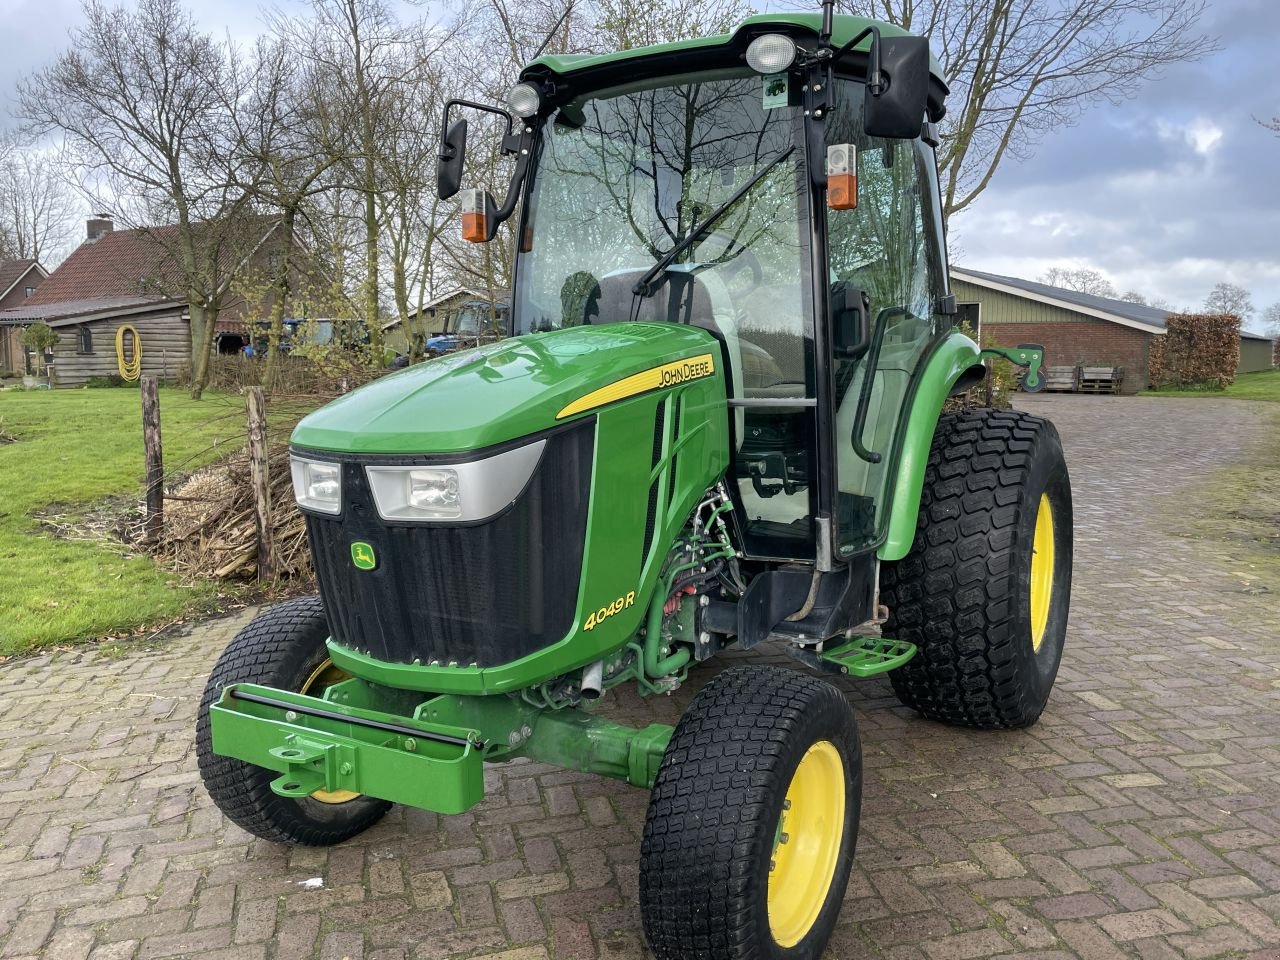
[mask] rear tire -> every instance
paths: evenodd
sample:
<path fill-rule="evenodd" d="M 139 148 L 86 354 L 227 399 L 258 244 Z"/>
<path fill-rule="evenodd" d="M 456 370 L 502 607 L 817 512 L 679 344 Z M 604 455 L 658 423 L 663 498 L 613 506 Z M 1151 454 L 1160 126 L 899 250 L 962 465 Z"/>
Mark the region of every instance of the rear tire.
<path fill-rule="evenodd" d="M 640 901 L 644 934 L 658 960 L 681 960 L 694 956 L 708 960 L 813 960 L 820 956 L 836 922 L 853 862 L 861 803 L 862 765 L 858 733 L 852 710 L 837 689 L 819 679 L 782 669 L 757 666 L 726 670 L 698 694 L 682 718 L 668 746 L 651 795 L 641 852 Z"/>
<path fill-rule="evenodd" d="M 392 804 L 376 798 L 354 795 L 328 795 L 328 803 L 313 797 L 291 798 L 276 795 L 269 786 L 279 773 L 213 752 L 209 710 L 225 686 L 235 683 L 250 683 L 319 696 L 324 686 L 317 683 L 331 667 L 325 642 L 329 634 L 322 601 L 317 597 L 304 597 L 276 605 L 253 619 L 231 641 L 220 656 L 208 680 L 198 712 L 196 744 L 199 770 L 207 792 L 226 817 L 248 832 L 266 840 L 288 844 L 320 846 L 336 844 L 360 833 L 383 817 Z"/>
<path fill-rule="evenodd" d="M 982 729 L 1025 727 L 1034 723 L 1045 708 L 1059 667 L 1068 619 L 1072 554 L 1072 506 L 1069 476 L 1059 437 L 1051 422 L 1022 412 L 973 409 L 940 418 L 925 474 L 916 538 L 906 558 L 881 566 L 881 599 L 890 611 L 884 635 L 916 643 L 919 652 L 908 664 L 889 674 L 899 701 L 931 719 Z"/>

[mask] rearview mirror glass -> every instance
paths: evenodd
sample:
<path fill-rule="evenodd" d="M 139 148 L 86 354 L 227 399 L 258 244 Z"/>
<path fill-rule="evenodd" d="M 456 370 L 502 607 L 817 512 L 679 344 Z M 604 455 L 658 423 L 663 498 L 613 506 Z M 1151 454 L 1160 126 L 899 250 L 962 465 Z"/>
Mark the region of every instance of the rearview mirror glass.
<path fill-rule="evenodd" d="M 913 139 L 920 135 L 924 121 L 930 74 L 930 60 L 928 40 L 922 37 L 883 37 L 880 43 L 880 65 L 885 87 L 879 96 L 873 95 L 870 82 L 866 86 L 864 97 L 864 128 L 867 136 L 895 139 Z"/>
<path fill-rule="evenodd" d="M 467 121 L 463 118 L 450 123 L 441 145 L 438 164 L 437 191 L 440 200 L 447 200 L 458 192 L 461 183 L 466 147 Z"/>

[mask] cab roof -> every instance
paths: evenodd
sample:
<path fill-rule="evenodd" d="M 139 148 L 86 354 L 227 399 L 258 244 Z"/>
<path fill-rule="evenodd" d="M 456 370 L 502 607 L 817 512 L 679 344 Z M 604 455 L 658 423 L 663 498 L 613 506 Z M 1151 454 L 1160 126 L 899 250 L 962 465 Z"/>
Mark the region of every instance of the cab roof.
<path fill-rule="evenodd" d="M 821 28 L 821 12 L 790 12 L 754 15 L 742 21 L 733 32 L 599 54 L 548 54 L 531 61 L 521 73 L 521 80 L 550 80 L 577 90 L 590 90 L 622 81 L 689 72 L 691 64 L 712 69 L 741 64 L 747 46 L 754 38 L 767 33 L 784 33 L 802 42 L 817 39 Z M 831 44 L 838 48 L 869 26 L 878 27 L 882 37 L 909 36 L 908 32 L 895 25 L 868 18 L 837 14 L 833 19 Z M 941 66 L 931 52 L 930 118 L 936 121 L 944 114 L 943 102 L 948 90 Z M 871 43 L 869 35 L 845 56 L 865 68 Z"/>

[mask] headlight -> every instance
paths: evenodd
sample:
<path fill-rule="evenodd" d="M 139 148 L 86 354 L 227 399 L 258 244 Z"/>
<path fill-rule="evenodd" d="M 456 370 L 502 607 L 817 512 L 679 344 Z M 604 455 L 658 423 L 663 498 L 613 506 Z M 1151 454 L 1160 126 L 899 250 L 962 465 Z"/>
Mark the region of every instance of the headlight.
<path fill-rule="evenodd" d="M 300 507 L 329 514 L 341 513 L 341 480 L 340 465 L 336 463 L 310 460 L 291 456 L 291 469 L 295 498 Z"/>
<path fill-rule="evenodd" d="M 511 111 L 519 117 L 527 119 L 536 115 L 540 106 L 540 95 L 537 87 L 529 83 L 518 83 L 508 92 L 507 103 Z"/>
<path fill-rule="evenodd" d="M 796 45 L 790 37 L 778 34 L 766 34 L 755 39 L 750 43 L 746 51 L 746 60 L 751 69 L 759 73 L 767 75 L 782 72 L 791 66 L 796 57 Z"/>
<path fill-rule="evenodd" d="M 546 440 L 538 440 L 484 459 L 445 465 L 388 466 L 372 465 L 364 467 L 376 508 L 381 519 L 396 521 L 451 521 L 472 522 L 488 519 L 509 506 L 524 489 L 540 459 Z"/>
<path fill-rule="evenodd" d="M 462 501 L 457 470 L 450 468 L 431 468 L 377 467 L 369 466 L 366 470 L 377 509 L 383 519 L 420 520 L 436 520 L 459 519 L 462 515 Z"/>

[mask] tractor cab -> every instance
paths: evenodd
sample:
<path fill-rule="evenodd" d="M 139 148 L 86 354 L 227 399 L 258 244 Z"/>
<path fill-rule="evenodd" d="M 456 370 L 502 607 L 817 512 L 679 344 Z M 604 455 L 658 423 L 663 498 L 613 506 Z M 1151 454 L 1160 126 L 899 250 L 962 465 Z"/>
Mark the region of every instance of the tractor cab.
<path fill-rule="evenodd" d="M 521 197 L 510 332 L 527 336 L 570 327 L 633 323 L 687 324 L 707 331 L 718 341 L 729 397 L 732 462 L 729 484 L 743 555 L 761 560 L 815 562 L 828 571 L 859 554 L 871 556 L 886 536 L 895 460 L 911 392 L 927 358 L 952 327 L 932 123 L 941 118 L 945 87 L 925 41 L 859 18 L 836 16 L 828 26 L 817 13 L 750 18 L 722 48 L 675 45 L 664 58 L 546 56 L 527 67 L 508 101 L 517 120 L 506 141 L 519 163 L 503 205 L 479 190 L 464 198 L 470 238 L 485 241 Z M 440 178 L 446 195 L 461 161 L 466 120 L 446 124 Z"/>

